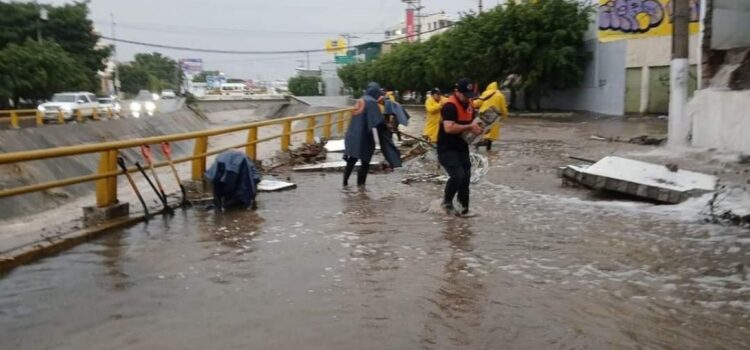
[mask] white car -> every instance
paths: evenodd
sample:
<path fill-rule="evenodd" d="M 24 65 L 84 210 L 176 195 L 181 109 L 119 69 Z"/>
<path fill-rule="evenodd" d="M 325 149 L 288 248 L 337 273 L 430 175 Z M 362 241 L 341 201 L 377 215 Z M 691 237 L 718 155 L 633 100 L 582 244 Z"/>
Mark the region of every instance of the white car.
<path fill-rule="evenodd" d="M 100 115 L 107 115 L 111 111 L 113 115 L 119 115 L 121 111 L 121 106 L 119 102 L 116 98 L 110 97 L 101 97 L 97 99 L 100 107 Z"/>
<path fill-rule="evenodd" d="M 161 97 L 163 99 L 174 99 L 177 97 L 175 92 L 174 91 L 170 89 L 165 89 L 167 90 L 162 90 Z"/>
<path fill-rule="evenodd" d="M 135 118 L 138 118 L 142 115 L 154 116 L 157 108 L 155 101 L 157 100 L 153 94 L 146 90 L 141 90 L 138 94 L 130 104 L 129 107 L 130 115 Z"/>
<path fill-rule="evenodd" d="M 93 117 L 94 111 L 99 109 L 99 104 L 95 95 L 87 92 L 65 92 L 54 94 L 51 100 L 38 106 L 38 110 L 43 113 L 44 119 L 48 121 L 57 121 L 61 111 L 65 121 L 74 120 L 79 110 L 82 116 L 87 117 Z"/>

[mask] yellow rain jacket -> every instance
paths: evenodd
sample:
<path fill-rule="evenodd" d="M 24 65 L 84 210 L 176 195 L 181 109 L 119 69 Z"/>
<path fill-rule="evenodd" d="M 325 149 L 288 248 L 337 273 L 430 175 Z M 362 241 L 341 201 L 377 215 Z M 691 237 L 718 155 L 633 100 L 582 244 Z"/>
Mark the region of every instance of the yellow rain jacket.
<path fill-rule="evenodd" d="M 429 141 L 436 144 L 438 138 L 439 126 L 441 119 L 441 111 L 442 105 L 445 99 L 441 97 L 440 101 L 437 101 L 431 96 L 426 99 L 425 105 L 426 113 L 425 125 L 424 126 L 423 135 L 428 137 Z"/>
<path fill-rule="evenodd" d="M 474 101 L 474 107 L 478 109 L 480 113 L 485 111 L 494 106 L 500 113 L 503 119 L 508 119 L 508 111 L 506 101 L 502 91 L 499 90 L 497 82 L 492 82 L 481 95 L 480 98 Z M 494 141 L 499 140 L 500 134 L 500 122 L 496 121 L 492 126 L 489 133 L 483 138 Z"/>
<path fill-rule="evenodd" d="M 390 99 L 393 102 L 397 102 L 396 99 L 395 93 L 392 91 L 386 91 L 385 96 L 385 97 Z"/>

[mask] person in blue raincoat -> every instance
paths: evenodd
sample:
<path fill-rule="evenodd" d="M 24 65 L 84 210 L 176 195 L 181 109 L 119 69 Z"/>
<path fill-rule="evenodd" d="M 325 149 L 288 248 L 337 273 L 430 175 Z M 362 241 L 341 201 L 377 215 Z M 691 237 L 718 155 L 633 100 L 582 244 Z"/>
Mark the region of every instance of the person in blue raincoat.
<path fill-rule="evenodd" d="M 375 150 L 376 144 L 373 129 L 377 131 L 382 153 L 391 167 L 401 167 L 400 153 L 391 140 L 389 131 L 384 121 L 384 117 L 377 102 L 384 96 L 378 83 L 370 82 L 367 87 L 365 95 L 358 103 L 349 125 L 345 138 L 345 145 L 344 158 L 347 162 L 344 173 L 343 185 L 348 187 L 348 181 L 357 162 L 361 162 L 357 175 L 357 186 L 365 185 L 370 163 Z"/>
<path fill-rule="evenodd" d="M 209 169 L 205 172 L 204 176 L 213 185 L 214 203 L 216 210 L 221 210 L 234 207 L 245 208 L 249 208 L 254 206 L 257 192 L 257 186 L 261 179 L 261 175 L 257 170 L 251 160 L 247 157 L 245 153 L 237 151 L 227 151 L 220 154 Z"/>

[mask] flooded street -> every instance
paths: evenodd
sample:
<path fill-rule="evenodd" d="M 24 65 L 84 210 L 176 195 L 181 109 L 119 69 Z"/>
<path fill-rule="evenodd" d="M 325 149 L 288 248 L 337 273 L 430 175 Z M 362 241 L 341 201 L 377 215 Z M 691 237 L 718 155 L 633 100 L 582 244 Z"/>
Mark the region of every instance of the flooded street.
<path fill-rule="evenodd" d="M 293 191 L 260 195 L 260 210 L 218 214 L 191 209 L 116 232 L 53 257 L 14 270 L 0 278 L 0 348 L 5 349 L 296 349 L 747 349 L 750 345 L 750 231 L 704 223 L 685 206 L 664 206 L 598 198 L 581 189 L 563 188 L 555 175 L 556 167 L 567 163 L 567 156 L 598 157 L 618 152 L 647 151 L 649 147 L 586 140 L 593 132 L 633 136 L 664 129 L 663 123 L 651 121 L 541 120 L 517 119 L 503 129 L 503 140 L 494 146 L 489 156 L 492 167 L 482 183 L 472 188 L 472 206 L 480 216 L 467 219 L 446 216 L 429 210 L 441 195 L 442 186 L 430 183 L 400 184 L 403 172 L 370 176 L 367 190 L 341 189 L 339 174 L 291 174 L 300 187 Z"/>

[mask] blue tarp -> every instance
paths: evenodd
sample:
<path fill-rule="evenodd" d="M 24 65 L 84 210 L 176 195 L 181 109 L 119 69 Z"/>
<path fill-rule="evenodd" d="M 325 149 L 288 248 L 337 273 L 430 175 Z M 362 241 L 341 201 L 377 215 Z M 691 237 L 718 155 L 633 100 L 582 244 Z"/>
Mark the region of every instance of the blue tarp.
<path fill-rule="evenodd" d="M 227 151 L 219 155 L 211 166 L 204 174 L 207 180 L 213 185 L 214 203 L 217 209 L 234 207 L 249 208 L 254 202 L 257 192 L 257 185 L 261 179 L 261 174 L 258 172 L 253 163 L 244 153 L 236 151 Z"/>

